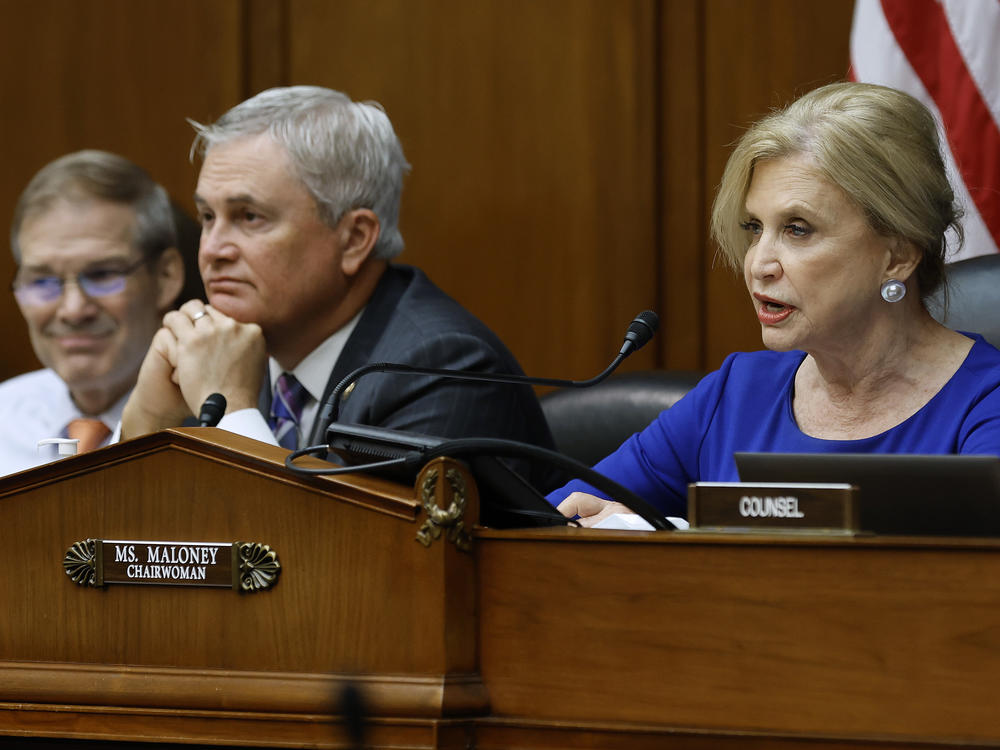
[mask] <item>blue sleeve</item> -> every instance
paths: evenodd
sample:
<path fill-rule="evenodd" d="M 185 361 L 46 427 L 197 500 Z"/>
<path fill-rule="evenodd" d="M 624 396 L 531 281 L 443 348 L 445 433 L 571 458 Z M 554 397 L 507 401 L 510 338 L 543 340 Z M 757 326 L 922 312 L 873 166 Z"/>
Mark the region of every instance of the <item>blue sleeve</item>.
<path fill-rule="evenodd" d="M 963 334 L 974 339 L 974 345 L 962 366 L 949 384 L 931 403 L 934 407 L 931 417 L 938 424 L 947 424 L 951 420 L 960 420 L 956 425 L 953 452 L 968 455 L 991 455 L 1000 456 L 1000 352 L 977 334 Z"/>
<path fill-rule="evenodd" d="M 667 515 L 686 516 L 687 484 L 696 481 L 735 481 L 739 479 L 732 456 L 735 451 L 965 454 L 1000 456 L 1000 351 L 973 334 L 975 345 L 960 369 L 928 403 L 914 415 L 881 434 L 857 440 L 829 440 L 808 436 L 798 428 L 791 411 L 790 400 L 796 371 L 805 354 L 801 352 L 760 352 L 730 355 L 719 370 L 703 379 L 691 392 L 670 409 L 660 414 L 648 428 L 630 438 L 614 453 L 594 468 L 636 493 Z M 555 505 L 575 490 L 606 496 L 577 480 L 548 496 Z"/>
<path fill-rule="evenodd" d="M 963 421 L 958 453 L 966 455 L 991 455 L 1000 456 L 1000 387 L 997 387 L 980 398 L 968 412 Z"/>
<path fill-rule="evenodd" d="M 687 484 L 698 480 L 701 448 L 707 430 L 719 405 L 723 389 L 731 367 L 731 356 L 719 370 L 705 377 L 698 385 L 671 408 L 662 412 L 647 428 L 626 440 L 615 452 L 598 463 L 595 470 L 633 491 L 666 515 L 685 517 L 687 504 Z M 579 480 L 574 480 L 547 497 L 555 506 L 573 492 L 581 491 L 609 499 L 606 494 Z"/>

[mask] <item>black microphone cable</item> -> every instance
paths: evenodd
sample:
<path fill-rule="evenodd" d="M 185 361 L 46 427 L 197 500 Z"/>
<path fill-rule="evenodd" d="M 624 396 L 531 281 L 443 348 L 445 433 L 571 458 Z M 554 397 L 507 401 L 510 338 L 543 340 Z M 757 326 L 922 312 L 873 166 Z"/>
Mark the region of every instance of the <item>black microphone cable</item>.
<path fill-rule="evenodd" d="M 313 433 L 319 435 L 324 434 L 329 426 L 338 418 L 342 393 L 349 385 L 365 375 L 375 372 L 388 372 L 437 376 L 451 379 L 516 384 L 584 388 L 598 384 L 610 376 L 625 358 L 646 344 L 658 329 L 658 316 L 650 309 L 638 314 L 629 325 L 620 351 L 611 364 L 595 377 L 580 381 L 513 374 L 480 372 L 421 367 L 389 362 L 373 363 L 357 368 L 340 381 L 323 404 L 317 419 L 321 429 Z"/>
<path fill-rule="evenodd" d="M 658 329 L 658 316 L 648 309 L 631 320 L 618 356 L 597 376 L 582 381 L 499 373 L 485 373 L 422 367 L 386 362 L 369 364 L 352 371 L 339 382 L 322 405 L 318 418 L 321 429 L 314 434 L 328 434 L 328 443 L 310 446 L 290 453 L 285 460 L 286 467 L 300 475 L 321 475 L 326 476 L 401 468 L 417 470 L 433 457 L 467 455 L 518 458 L 564 469 L 572 476 L 582 479 L 627 507 L 657 529 L 665 530 L 675 528 L 662 514 L 638 495 L 580 462 L 557 452 L 516 441 L 488 438 L 466 438 L 440 442 L 436 445 L 415 447 L 401 442 L 393 446 L 394 452 L 407 451 L 402 455 L 384 460 L 333 468 L 306 468 L 295 465 L 293 461 L 306 454 L 325 458 L 331 449 L 328 429 L 338 416 L 341 396 L 346 387 L 371 372 L 389 372 L 436 376 L 452 379 L 530 385 L 546 385 L 577 388 L 586 388 L 597 384 L 609 377 L 624 359 L 647 343 Z M 538 512 L 525 509 L 512 509 L 508 512 L 529 515 Z M 392 431 L 386 430 L 383 439 L 392 444 Z"/>
<path fill-rule="evenodd" d="M 484 455 L 520 458 L 556 466 L 593 486 L 641 517 L 657 530 L 672 530 L 676 528 L 666 517 L 645 500 L 630 490 L 577 460 L 554 451 L 515 441 L 496 438 L 461 438 L 444 442 L 431 448 L 411 451 L 404 456 L 366 464 L 327 468 L 309 468 L 297 466 L 294 461 L 303 455 L 325 456 L 329 450 L 329 444 L 313 445 L 290 453 L 285 460 L 286 467 L 297 474 L 308 476 L 327 476 L 356 473 L 395 467 L 403 467 L 416 470 L 434 458 L 441 456 L 457 457 L 465 455 Z"/>

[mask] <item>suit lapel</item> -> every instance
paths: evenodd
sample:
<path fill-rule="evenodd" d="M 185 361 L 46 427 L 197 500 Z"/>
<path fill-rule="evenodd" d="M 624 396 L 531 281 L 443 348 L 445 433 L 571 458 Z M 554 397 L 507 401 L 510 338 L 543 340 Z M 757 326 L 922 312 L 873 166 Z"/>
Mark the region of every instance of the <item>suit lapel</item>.
<path fill-rule="evenodd" d="M 372 362 L 373 354 L 391 319 L 400 298 L 409 286 L 405 269 L 390 264 L 384 272 L 355 328 L 345 345 L 336 363 L 325 387 L 321 403 L 325 403 L 336 386 L 341 380 L 354 370 Z M 323 441 L 326 436 L 316 434 L 321 426 L 317 423 L 310 438 L 310 444 L 316 444 Z"/>

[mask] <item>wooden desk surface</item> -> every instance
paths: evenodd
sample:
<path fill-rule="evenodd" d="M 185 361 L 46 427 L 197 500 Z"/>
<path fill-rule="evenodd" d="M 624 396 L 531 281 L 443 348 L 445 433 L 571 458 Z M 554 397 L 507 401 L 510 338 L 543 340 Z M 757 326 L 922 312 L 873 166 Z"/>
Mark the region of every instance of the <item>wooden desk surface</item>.
<path fill-rule="evenodd" d="M 633 726 L 635 744 L 643 731 L 670 730 L 721 737 L 725 733 L 876 742 L 1000 745 L 1000 540 L 637 533 L 560 529 L 513 532 L 482 531 L 478 540 L 482 672 L 494 717 L 529 717 L 546 722 Z"/>
<path fill-rule="evenodd" d="M 301 479 L 284 470 L 282 451 L 220 435 L 181 432 L 142 439 L 0 481 L 0 602 L 8 608 L 0 621 L 0 745 L 35 737 L 277 747 L 346 747 L 335 692 L 347 682 L 358 683 L 369 695 L 369 747 L 694 749 L 723 748 L 887 748 L 1000 747 L 1000 540 L 731 535 L 570 530 L 475 531 L 470 553 L 442 537 L 427 548 L 414 538 L 424 515 L 412 490 L 373 480 Z M 275 546 L 284 567 L 278 587 L 261 594 L 135 586 L 85 591 L 68 580 L 59 564 L 68 544 L 85 537 L 193 541 L 259 540 Z"/>

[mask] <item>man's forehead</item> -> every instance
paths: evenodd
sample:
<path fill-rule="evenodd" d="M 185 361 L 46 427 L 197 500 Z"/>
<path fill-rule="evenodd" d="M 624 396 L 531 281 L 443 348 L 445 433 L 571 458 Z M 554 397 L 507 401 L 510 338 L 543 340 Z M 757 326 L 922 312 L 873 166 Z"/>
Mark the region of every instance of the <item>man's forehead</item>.
<path fill-rule="evenodd" d="M 71 263 L 75 266 L 101 262 L 108 259 L 131 258 L 135 253 L 133 243 L 136 215 L 132 206 L 95 199 L 83 200 L 68 200 L 60 198 L 42 209 L 32 212 L 25 217 L 20 229 L 19 240 L 22 266 L 66 264 Z"/>
<path fill-rule="evenodd" d="M 133 206 L 80 193 L 68 193 L 63 196 L 57 196 L 38 205 L 24 215 L 20 230 L 24 232 L 33 227 L 47 227 L 56 225 L 82 222 L 114 228 L 125 227 L 131 228 L 136 219 L 136 212 Z"/>
<path fill-rule="evenodd" d="M 265 134 L 245 136 L 214 145 L 206 154 L 199 173 L 196 195 L 204 196 L 208 190 L 225 189 L 253 194 L 253 186 L 268 187 L 277 181 L 283 181 L 295 178 L 289 155 L 285 148 Z"/>
<path fill-rule="evenodd" d="M 231 204 L 256 204 L 262 202 L 254 193 L 248 192 L 227 193 L 215 196 L 209 188 L 207 198 L 196 192 L 193 197 L 196 204 L 213 202 L 217 196 L 221 202 Z"/>
<path fill-rule="evenodd" d="M 274 206 L 309 195 L 308 190 L 294 169 L 287 150 L 266 135 L 245 136 L 214 146 L 205 154 L 194 195 L 195 204 L 207 204 L 219 209 L 228 204 L 241 204 L 248 203 L 260 206 Z"/>
<path fill-rule="evenodd" d="M 36 271 L 77 271 L 99 266 L 114 264 L 128 264 L 137 259 L 137 254 L 130 246 L 122 244 L 114 245 L 85 244 L 81 243 L 71 246 L 35 248 L 23 252 L 20 268 Z"/>

